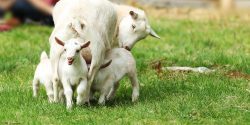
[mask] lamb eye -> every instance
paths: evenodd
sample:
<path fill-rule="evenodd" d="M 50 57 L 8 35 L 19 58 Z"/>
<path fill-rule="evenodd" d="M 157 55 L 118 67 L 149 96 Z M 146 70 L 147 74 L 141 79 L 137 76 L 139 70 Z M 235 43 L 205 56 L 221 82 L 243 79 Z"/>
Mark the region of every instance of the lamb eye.
<path fill-rule="evenodd" d="M 66 49 L 63 50 L 66 51 Z"/>
<path fill-rule="evenodd" d="M 75 51 L 78 53 L 81 51 L 79 50 Z"/>
<path fill-rule="evenodd" d="M 135 29 L 137 27 L 134 25 L 132 25 L 132 28 Z"/>

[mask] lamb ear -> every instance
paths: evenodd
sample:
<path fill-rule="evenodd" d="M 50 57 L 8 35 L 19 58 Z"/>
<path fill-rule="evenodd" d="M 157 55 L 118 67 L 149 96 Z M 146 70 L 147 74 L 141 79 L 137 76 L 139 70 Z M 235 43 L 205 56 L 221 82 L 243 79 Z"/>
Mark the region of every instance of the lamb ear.
<path fill-rule="evenodd" d="M 130 16 L 134 19 L 137 19 L 138 18 L 138 14 L 133 11 L 131 11 L 129 12 Z"/>
<path fill-rule="evenodd" d="M 82 45 L 81 48 L 82 49 L 88 47 L 90 45 L 90 41 L 88 41 L 88 42 Z"/>
<path fill-rule="evenodd" d="M 111 60 L 106 63 L 102 65 L 101 65 L 100 69 L 102 69 L 108 67 L 112 62 L 112 60 Z"/>
<path fill-rule="evenodd" d="M 55 38 L 56 41 L 59 45 L 64 46 L 64 42 L 59 39 L 56 37 Z"/>

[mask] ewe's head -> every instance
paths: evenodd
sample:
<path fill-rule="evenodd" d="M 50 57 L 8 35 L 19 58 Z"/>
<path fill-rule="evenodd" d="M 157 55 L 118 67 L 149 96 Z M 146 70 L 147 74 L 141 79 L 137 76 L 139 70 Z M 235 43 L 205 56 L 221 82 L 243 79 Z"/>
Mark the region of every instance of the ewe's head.
<path fill-rule="evenodd" d="M 73 32 L 77 37 L 84 36 L 85 32 L 85 28 L 86 22 L 82 19 L 73 18 L 73 20 L 72 18 L 67 26 L 67 31 Z"/>
<path fill-rule="evenodd" d="M 149 35 L 150 35 L 156 38 L 160 38 L 151 27 L 144 11 L 138 9 L 138 10 L 129 12 L 129 16 L 123 18 L 119 25 L 119 32 L 118 36 L 120 47 L 123 47 L 130 50 L 131 49 L 132 49 L 136 42 L 137 42 L 145 38 Z"/>
<path fill-rule="evenodd" d="M 76 57 L 79 56 L 80 50 L 89 46 L 90 42 L 89 40 L 88 42 L 83 44 L 81 43 L 76 39 L 71 39 L 66 42 L 66 43 L 62 41 L 56 37 L 55 39 L 58 44 L 64 47 L 65 54 L 68 61 L 68 64 L 71 65 L 72 65 Z"/>

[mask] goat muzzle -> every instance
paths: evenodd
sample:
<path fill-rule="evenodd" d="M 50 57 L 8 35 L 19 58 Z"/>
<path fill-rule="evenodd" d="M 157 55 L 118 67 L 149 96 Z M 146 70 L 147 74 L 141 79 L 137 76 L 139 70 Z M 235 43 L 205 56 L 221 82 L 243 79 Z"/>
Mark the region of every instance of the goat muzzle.
<path fill-rule="evenodd" d="M 74 61 L 74 59 L 72 58 L 67 58 L 68 60 L 68 65 L 72 65 Z"/>

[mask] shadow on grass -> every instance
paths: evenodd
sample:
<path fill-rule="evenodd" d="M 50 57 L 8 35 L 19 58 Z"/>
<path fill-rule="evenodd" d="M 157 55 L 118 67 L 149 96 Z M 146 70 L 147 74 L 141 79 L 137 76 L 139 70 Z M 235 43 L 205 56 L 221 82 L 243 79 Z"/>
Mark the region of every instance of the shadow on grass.
<path fill-rule="evenodd" d="M 174 95 L 186 95 L 186 92 L 190 91 L 193 88 L 190 88 L 183 83 L 185 82 L 181 82 L 177 81 L 173 82 L 172 80 L 167 79 L 163 78 L 165 79 L 152 79 L 152 81 L 148 81 L 149 83 L 140 87 L 140 94 L 139 99 L 137 102 L 133 103 L 132 100 L 132 89 L 130 85 L 127 88 L 124 84 L 126 83 L 122 82 L 120 87 L 121 88 L 119 88 L 115 97 L 113 100 L 107 101 L 106 102 L 105 106 L 110 107 L 128 107 L 143 103 L 143 104 L 147 103 L 151 103 L 160 102 L 164 99 L 166 99 Z M 97 107 L 102 107 L 97 104 L 97 101 L 95 101 L 91 103 L 92 106 Z"/>

